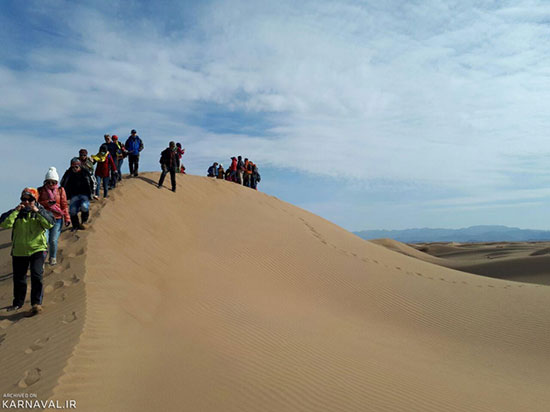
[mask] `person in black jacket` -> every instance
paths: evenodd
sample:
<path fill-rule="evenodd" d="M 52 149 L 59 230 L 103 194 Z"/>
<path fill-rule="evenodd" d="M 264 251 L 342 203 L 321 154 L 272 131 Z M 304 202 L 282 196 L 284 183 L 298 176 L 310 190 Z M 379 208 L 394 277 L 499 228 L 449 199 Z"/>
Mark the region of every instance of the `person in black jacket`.
<path fill-rule="evenodd" d="M 162 187 L 165 177 L 168 172 L 170 173 L 172 189 L 174 193 L 176 190 L 176 176 L 175 176 L 177 164 L 177 150 L 175 142 L 171 141 L 168 148 L 167 148 L 161 152 L 160 165 L 161 163 L 162 172 L 158 184 L 159 189 Z"/>
<path fill-rule="evenodd" d="M 93 191 L 93 182 L 90 174 L 86 169 L 81 167 L 80 159 L 76 157 L 71 160 L 71 167 L 65 172 L 61 181 L 61 185 L 65 190 L 68 200 L 70 200 L 69 212 L 73 228 L 73 230 L 82 230 L 86 229 L 85 224 L 89 217 L 89 206 Z M 80 210 L 82 221 L 80 222 L 78 214 Z"/>

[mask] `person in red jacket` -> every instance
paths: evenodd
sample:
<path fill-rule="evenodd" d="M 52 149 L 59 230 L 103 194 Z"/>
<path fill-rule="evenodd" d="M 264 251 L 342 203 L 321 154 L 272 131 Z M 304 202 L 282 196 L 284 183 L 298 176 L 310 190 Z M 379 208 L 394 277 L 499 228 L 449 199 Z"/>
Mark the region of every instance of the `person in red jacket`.
<path fill-rule="evenodd" d="M 113 159 L 108 150 L 107 145 L 103 144 L 100 148 L 100 152 L 96 155 L 93 155 L 92 158 L 97 163 L 96 167 L 95 174 L 97 181 L 96 192 L 96 196 L 99 196 L 99 192 L 101 183 L 103 182 L 104 198 L 108 197 L 108 192 L 110 180 L 111 172 L 116 173 L 117 169 Z"/>
<path fill-rule="evenodd" d="M 231 165 L 229 168 L 230 173 L 229 178 L 230 181 L 236 182 L 237 180 L 237 159 L 236 157 L 232 157 L 231 159 L 232 161 Z"/>
<path fill-rule="evenodd" d="M 55 167 L 50 167 L 46 174 L 43 186 L 38 188 L 38 202 L 48 211 L 52 214 L 55 220 L 54 226 L 46 231 L 46 240 L 48 244 L 49 254 L 49 265 L 57 265 L 56 255 L 57 257 L 58 241 L 64 221 L 66 226 L 69 226 L 71 222 L 66 194 L 64 188 L 58 185 L 59 177 Z"/>

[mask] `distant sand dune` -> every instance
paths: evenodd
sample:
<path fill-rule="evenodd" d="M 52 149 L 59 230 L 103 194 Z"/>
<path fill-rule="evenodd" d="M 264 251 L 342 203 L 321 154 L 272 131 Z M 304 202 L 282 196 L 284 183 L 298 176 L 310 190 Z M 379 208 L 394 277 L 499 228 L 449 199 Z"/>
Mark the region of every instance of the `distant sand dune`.
<path fill-rule="evenodd" d="M 393 240 L 382 239 L 373 241 L 390 249 L 419 259 L 446 267 L 468 272 L 500 279 L 546 285 L 550 285 L 550 242 L 505 242 L 450 244 L 432 243 L 409 246 Z M 409 253 L 410 248 L 417 250 L 417 254 Z"/>
<path fill-rule="evenodd" d="M 152 186 L 159 174 L 144 174 L 142 178 L 125 180 L 99 212 L 87 237 L 85 285 L 86 296 L 82 335 L 50 399 L 77 399 L 79 411 L 451 411 L 547 411 L 550 407 L 550 289 L 542 286 L 486 278 L 449 269 L 369 243 L 321 218 L 265 194 L 223 181 L 193 176 L 178 176 L 178 193 Z M 69 321 L 73 310 L 67 309 L 63 321 Z M 73 321 L 82 321 L 79 309 Z"/>

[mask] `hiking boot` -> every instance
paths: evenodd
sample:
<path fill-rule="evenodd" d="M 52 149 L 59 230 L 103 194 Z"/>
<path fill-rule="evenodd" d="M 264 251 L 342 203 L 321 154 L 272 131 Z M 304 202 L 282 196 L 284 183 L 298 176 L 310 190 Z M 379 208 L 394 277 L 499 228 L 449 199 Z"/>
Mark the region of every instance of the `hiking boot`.
<path fill-rule="evenodd" d="M 174 188 L 170 189 L 174 192 L 176 192 L 176 188 Z"/>
<path fill-rule="evenodd" d="M 72 215 L 71 217 L 70 215 L 72 226 L 72 230 L 74 231 L 79 229 L 80 225 L 80 221 L 78 215 Z"/>
<path fill-rule="evenodd" d="M 12 312 L 17 311 L 22 308 L 22 306 L 16 305 L 12 305 L 10 306 L 5 309 L 7 313 L 8 312 Z"/>
<path fill-rule="evenodd" d="M 82 223 L 80 224 L 78 229 L 81 230 L 86 230 L 88 227 L 88 225 L 84 223 Z"/>
<path fill-rule="evenodd" d="M 35 315 L 40 314 L 43 310 L 42 306 L 38 304 L 34 304 L 31 309 L 31 313 Z"/>
<path fill-rule="evenodd" d="M 49 264 L 52 266 L 56 265 L 57 263 L 57 262 L 56 258 L 50 258 L 49 260 Z"/>

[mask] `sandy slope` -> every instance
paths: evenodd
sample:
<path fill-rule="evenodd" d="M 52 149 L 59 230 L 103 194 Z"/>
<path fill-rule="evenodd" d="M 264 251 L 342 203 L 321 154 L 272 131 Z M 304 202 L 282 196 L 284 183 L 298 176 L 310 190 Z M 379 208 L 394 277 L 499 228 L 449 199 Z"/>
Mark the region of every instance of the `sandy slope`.
<path fill-rule="evenodd" d="M 503 242 L 451 244 L 439 243 L 418 244 L 409 246 L 402 243 L 387 239 L 380 239 L 373 242 L 395 251 L 426 261 L 451 268 L 494 278 L 539 284 L 550 285 L 550 242 Z M 411 248 L 415 252 L 410 252 Z"/>
<path fill-rule="evenodd" d="M 509 282 L 454 271 L 371 244 L 316 216 L 267 195 L 231 183 L 192 176 L 178 176 L 178 193 L 154 188 L 158 174 L 147 174 L 124 182 L 101 211 L 87 240 L 85 285 L 86 293 L 85 321 L 79 341 L 51 398 L 58 400 L 77 399 L 79 411 L 535 411 L 550 409 L 550 289 L 544 286 Z"/>

